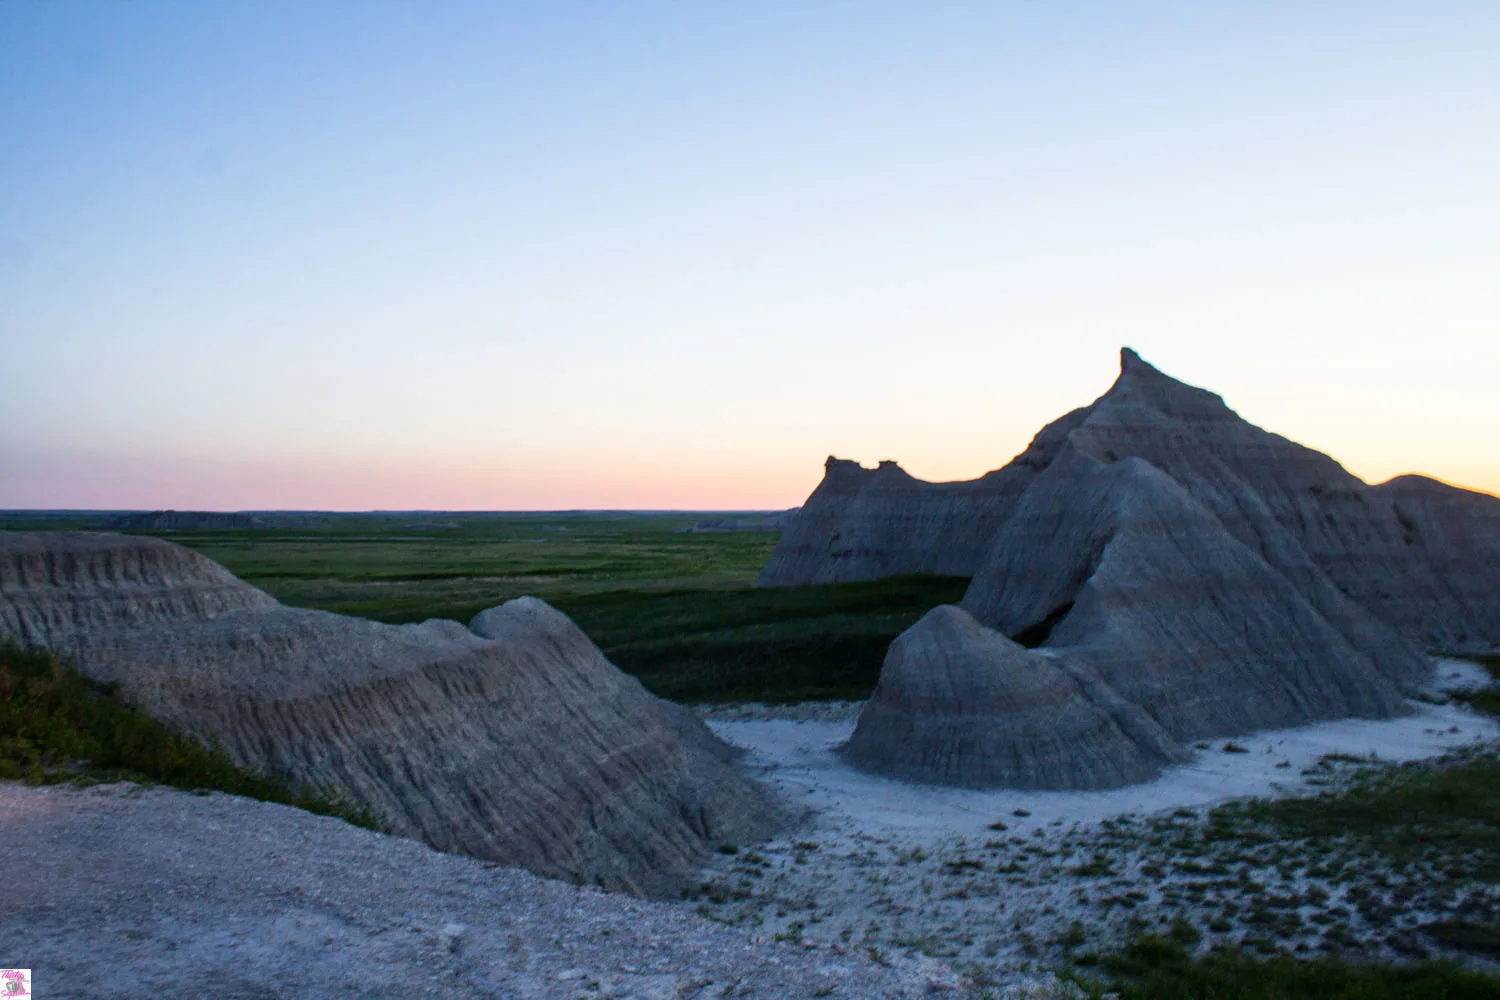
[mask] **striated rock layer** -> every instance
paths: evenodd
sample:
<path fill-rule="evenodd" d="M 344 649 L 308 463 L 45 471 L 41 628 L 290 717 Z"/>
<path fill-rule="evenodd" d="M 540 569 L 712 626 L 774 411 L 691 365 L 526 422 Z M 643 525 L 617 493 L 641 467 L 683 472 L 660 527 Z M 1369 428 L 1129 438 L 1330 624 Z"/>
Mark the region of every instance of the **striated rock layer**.
<path fill-rule="evenodd" d="M 1047 650 L 1030 651 L 996 631 L 982 626 L 958 606 L 936 607 L 891 644 L 876 692 L 862 713 L 846 750 L 860 763 L 893 777 L 975 787 L 1000 784 L 1021 788 L 1108 787 L 1150 778 L 1162 765 L 1180 756 L 1171 739 L 1140 711 L 1072 672 Z"/>
<path fill-rule="evenodd" d="M 1161 763 L 1180 755 L 1183 741 L 1345 716 L 1385 717 L 1403 710 L 1402 694 L 1427 673 L 1423 647 L 1491 648 L 1500 643 L 1500 500 L 1413 475 L 1370 487 L 1324 455 L 1247 423 L 1212 393 L 1173 380 L 1125 349 L 1119 379 L 1104 396 L 1048 425 L 1011 464 L 971 483 L 923 484 L 886 462 L 874 472 L 836 460 L 765 567 L 760 582 L 768 585 L 867 579 L 903 572 L 958 572 L 974 577 L 961 605 L 978 626 L 1048 654 L 1050 668 L 1074 680 L 1085 699 L 1110 713 L 1135 749 L 1114 743 L 1122 761 Z M 1041 665 L 972 632 L 938 644 L 924 622 L 915 639 L 892 646 L 879 687 L 849 746 L 854 759 L 876 769 L 945 782 L 1038 785 L 1091 788 L 1142 774 L 1135 762 L 1110 776 L 1084 741 L 1069 767 L 1058 768 L 1052 744 L 1038 735 L 1049 712 L 1023 700 L 1003 709 L 985 694 L 944 705 L 928 699 L 924 670 L 948 677 L 961 664 L 970 692 L 1009 690 Z M 898 751 L 877 749 L 899 730 L 911 744 Z M 913 705 L 925 705 L 928 719 L 912 721 Z"/>
<path fill-rule="evenodd" d="M 457 852 L 644 894 L 671 892 L 714 845 L 768 836 L 778 812 L 761 788 L 731 767 L 731 752 L 687 709 L 656 698 L 610 663 L 568 618 L 537 599 L 523 598 L 480 613 L 468 627 L 443 619 L 399 627 L 282 605 L 203 556 L 164 541 L 105 534 L 0 532 L 0 635 L 68 654 L 92 677 L 117 684 L 124 697 L 171 725 L 219 743 L 239 763 L 340 792 L 376 810 L 396 832 Z"/>

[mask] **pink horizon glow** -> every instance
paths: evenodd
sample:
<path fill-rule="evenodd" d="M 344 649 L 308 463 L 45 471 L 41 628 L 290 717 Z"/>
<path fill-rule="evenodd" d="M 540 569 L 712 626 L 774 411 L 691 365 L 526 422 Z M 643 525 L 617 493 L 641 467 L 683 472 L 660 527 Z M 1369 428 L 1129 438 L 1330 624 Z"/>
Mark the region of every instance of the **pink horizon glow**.
<path fill-rule="evenodd" d="M 366 463 L 299 461 L 94 457 L 35 457 L 1 466 L 0 510 L 309 510 L 341 512 L 422 510 L 443 511 L 657 510 L 777 510 L 800 506 L 822 477 L 821 460 L 790 462 L 771 469 L 708 467 L 695 472 L 643 463 L 628 472 L 617 468 L 565 470 L 379 466 Z M 1373 477 L 1351 467 L 1353 473 L 1371 484 L 1412 473 L 1465 489 L 1500 496 L 1500 469 L 1485 480 L 1477 467 L 1470 478 L 1386 467 Z M 935 482 L 974 478 L 1005 463 L 1003 459 L 977 471 L 916 467 L 894 456 L 913 476 Z M 863 456 L 839 455 L 873 468 L 877 460 Z"/>

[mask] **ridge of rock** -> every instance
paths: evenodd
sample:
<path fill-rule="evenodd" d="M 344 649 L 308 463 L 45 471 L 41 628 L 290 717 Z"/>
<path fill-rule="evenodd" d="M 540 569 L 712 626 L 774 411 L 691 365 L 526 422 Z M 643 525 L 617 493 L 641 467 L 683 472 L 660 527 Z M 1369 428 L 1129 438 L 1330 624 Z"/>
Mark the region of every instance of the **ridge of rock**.
<path fill-rule="evenodd" d="M 229 529 L 259 527 L 264 523 L 258 518 L 243 513 L 227 512 L 159 510 L 160 511 L 132 513 L 116 518 L 105 525 L 108 530 L 160 530 L 207 529 Z"/>
<path fill-rule="evenodd" d="M 69 655 L 89 676 L 118 685 L 122 696 L 167 724 L 219 744 L 241 765 L 286 776 L 296 784 L 333 790 L 377 811 L 395 832 L 456 852 L 643 894 L 670 894 L 714 846 L 768 836 L 781 817 L 764 789 L 731 766 L 732 752 L 687 709 L 656 698 L 612 665 L 565 614 L 527 597 L 479 613 L 472 630 L 446 619 L 396 626 L 280 604 L 201 555 L 157 539 L 101 534 L 0 532 L 0 635 Z"/>
<path fill-rule="evenodd" d="M 898 489 L 846 472 L 827 490 L 821 485 L 769 559 L 759 581 L 764 585 L 870 579 L 901 572 L 953 572 L 974 577 L 961 605 L 980 626 L 1046 649 L 1056 670 L 1073 677 L 1100 704 L 1119 701 L 1150 721 L 1130 729 L 1145 759 L 1161 760 L 1162 734 L 1179 750 L 1183 741 L 1346 716 L 1384 717 L 1404 710 L 1403 698 L 1430 670 L 1421 648 L 1492 648 L 1500 644 L 1500 499 L 1414 476 L 1368 486 L 1329 457 L 1246 422 L 1213 393 L 1173 379 L 1123 347 L 1119 377 L 1099 399 L 1046 425 L 1010 464 L 969 483 L 934 484 L 911 480 Z M 1013 774 L 996 776 L 983 762 L 959 775 L 945 762 L 927 767 L 931 781 L 1031 783 L 1046 750 L 1012 716 L 990 720 L 1007 734 L 981 754 L 954 749 L 973 744 L 972 724 L 934 708 L 947 722 L 909 726 L 903 760 L 1013 760 Z M 912 770 L 876 748 L 876 734 L 891 731 L 897 705 L 924 704 L 910 662 L 950 672 L 955 663 L 1033 664 L 962 631 L 979 655 L 931 652 L 958 640 L 907 642 L 886 659 L 892 679 L 861 720 L 850 752 L 868 766 Z M 1083 754 L 1059 787 L 1093 787 L 1100 775 Z M 1141 721 L 1126 710 L 1116 719 Z"/>

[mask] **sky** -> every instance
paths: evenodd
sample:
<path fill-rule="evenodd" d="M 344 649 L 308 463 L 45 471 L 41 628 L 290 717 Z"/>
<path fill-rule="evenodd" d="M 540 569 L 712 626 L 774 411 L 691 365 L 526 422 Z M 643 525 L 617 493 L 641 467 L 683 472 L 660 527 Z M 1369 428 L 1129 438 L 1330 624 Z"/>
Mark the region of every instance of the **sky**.
<path fill-rule="evenodd" d="M 361 509 L 779 508 L 799 504 L 819 481 L 825 456 L 896 461 L 923 479 L 971 478 L 1006 463 L 1043 424 L 1107 390 L 1126 343 L 1167 373 L 1218 392 L 1246 419 L 1329 453 L 1370 482 L 1413 471 L 1500 493 L 1500 3 L 878 2 L 568 3 L 0 0 L 0 508 Z"/>

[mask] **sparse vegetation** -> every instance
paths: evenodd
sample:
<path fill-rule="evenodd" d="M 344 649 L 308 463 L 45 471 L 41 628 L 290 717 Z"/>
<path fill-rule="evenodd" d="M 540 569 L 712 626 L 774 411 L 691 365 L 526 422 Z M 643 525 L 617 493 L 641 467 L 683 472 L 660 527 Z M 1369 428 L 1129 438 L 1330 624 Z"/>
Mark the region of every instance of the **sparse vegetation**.
<path fill-rule="evenodd" d="M 1439 855 L 1452 859 L 1473 877 L 1500 882 L 1500 753 L 1491 748 L 1459 753 L 1434 761 L 1356 771 L 1343 791 L 1313 796 L 1231 803 L 1211 813 L 1211 828 L 1219 836 L 1245 840 L 1272 829 L 1276 836 L 1321 841 L 1358 841 L 1363 853 L 1375 853 L 1397 863 L 1431 862 Z"/>
<path fill-rule="evenodd" d="M 1491 686 L 1477 690 L 1456 692 L 1451 696 L 1456 700 L 1461 701 L 1478 711 L 1493 715 L 1500 716 L 1500 686 Z M 1500 654 L 1445 654 L 1455 658 L 1468 660 L 1482 666 L 1496 683 L 1500 685 Z"/>
<path fill-rule="evenodd" d="M 170 730 L 143 713 L 123 704 L 110 689 L 94 683 L 51 654 L 0 644 L 0 778 L 19 779 L 35 784 L 129 781 L 163 784 L 192 791 L 218 791 L 295 806 L 315 813 L 336 816 L 363 827 L 381 829 L 377 817 L 336 797 L 291 787 L 279 779 L 239 769 L 222 751 Z"/>
<path fill-rule="evenodd" d="M 1258 957 L 1242 951 L 1222 951 L 1195 958 L 1178 942 L 1162 936 L 1141 936 L 1117 952 L 1100 958 L 1100 966 L 1113 979 L 1107 986 L 1096 983 L 1083 984 L 1091 997 L 1112 991 L 1123 1000 L 1491 1000 L 1500 995 L 1500 980 L 1450 963 L 1436 962 L 1405 966 L 1349 964 L 1335 959 L 1297 959 L 1287 956 Z"/>

